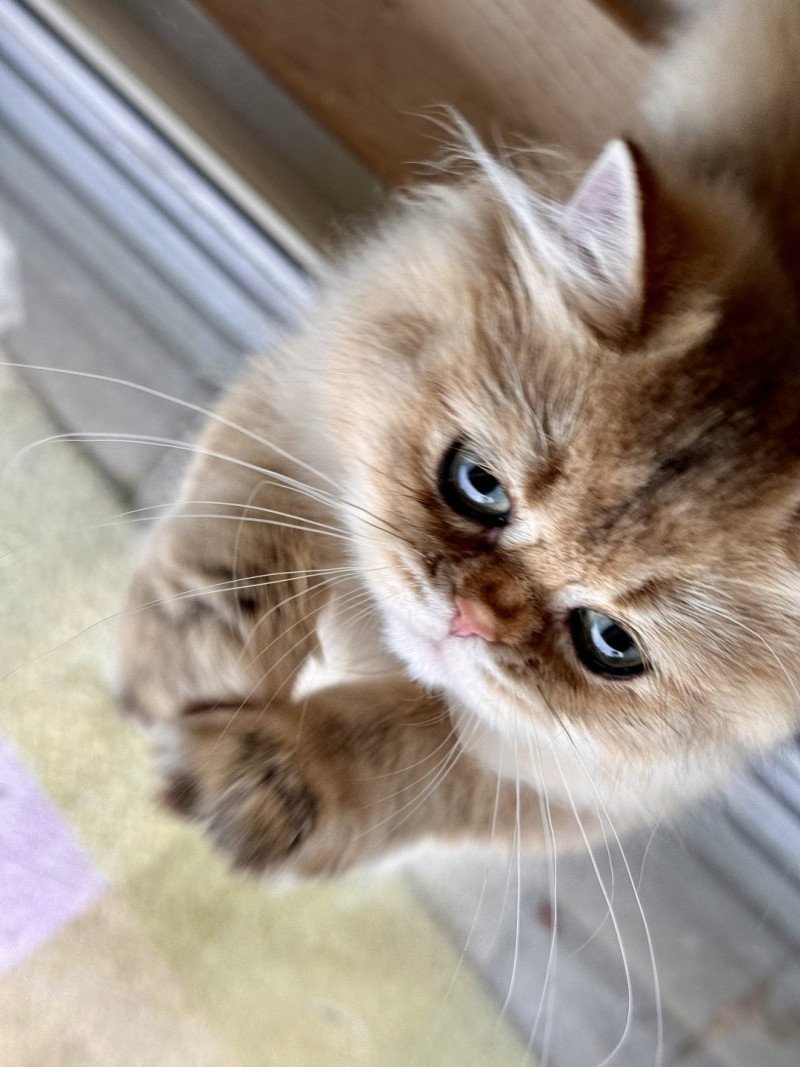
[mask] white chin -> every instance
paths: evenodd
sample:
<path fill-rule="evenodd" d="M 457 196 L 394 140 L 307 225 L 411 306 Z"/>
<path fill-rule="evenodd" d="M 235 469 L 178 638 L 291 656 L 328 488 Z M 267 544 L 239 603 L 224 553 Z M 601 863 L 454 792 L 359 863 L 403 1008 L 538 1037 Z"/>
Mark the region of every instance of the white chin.
<path fill-rule="evenodd" d="M 393 615 L 385 618 L 384 633 L 386 641 L 392 653 L 404 663 L 410 675 L 416 680 L 425 685 L 440 688 L 446 684 L 443 674 L 445 670 L 442 646 L 442 642 L 412 628 L 409 624 Z"/>
<path fill-rule="evenodd" d="M 430 627 L 427 632 L 422 627 L 394 614 L 386 614 L 384 634 L 390 649 L 405 665 L 410 676 L 425 686 L 447 691 L 464 701 L 466 690 L 474 698 L 482 684 L 477 667 L 483 650 L 480 638 L 460 638 L 447 636 L 444 626 Z M 431 636 L 431 630 L 437 630 L 443 635 L 438 637 Z"/>

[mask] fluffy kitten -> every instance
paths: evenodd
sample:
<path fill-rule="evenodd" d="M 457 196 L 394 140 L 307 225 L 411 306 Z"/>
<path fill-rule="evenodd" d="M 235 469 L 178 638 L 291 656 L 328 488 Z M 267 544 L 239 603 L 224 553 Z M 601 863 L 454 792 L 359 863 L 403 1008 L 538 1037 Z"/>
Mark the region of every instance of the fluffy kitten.
<path fill-rule="evenodd" d="M 664 60 L 641 143 L 611 142 L 570 195 L 558 180 L 494 159 L 471 141 L 472 169 L 462 180 L 415 191 L 340 265 L 321 305 L 302 332 L 250 367 L 209 422 L 174 515 L 155 531 L 135 579 L 124 634 L 122 703 L 153 729 L 172 805 L 201 822 L 236 864 L 260 871 L 280 867 L 305 876 L 328 874 L 420 839 L 573 842 L 609 819 L 619 829 L 707 788 L 745 758 L 788 736 L 798 723 L 800 432 L 800 338 L 796 301 L 800 257 L 800 92 L 800 15 L 795 0 L 730 1 L 712 5 Z"/>

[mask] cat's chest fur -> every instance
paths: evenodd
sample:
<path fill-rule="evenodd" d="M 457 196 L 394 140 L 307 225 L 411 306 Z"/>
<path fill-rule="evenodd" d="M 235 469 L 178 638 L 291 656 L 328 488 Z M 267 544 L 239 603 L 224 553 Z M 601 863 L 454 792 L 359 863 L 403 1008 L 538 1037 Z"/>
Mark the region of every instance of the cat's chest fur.
<path fill-rule="evenodd" d="M 347 681 L 355 681 L 366 676 L 398 674 L 402 672 L 402 665 L 385 647 L 380 637 L 381 628 L 376 609 L 362 583 L 354 578 L 338 585 L 336 594 L 320 613 L 317 624 L 318 652 L 310 658 L 297 680 L 294 691 L 296 697 Z"/>

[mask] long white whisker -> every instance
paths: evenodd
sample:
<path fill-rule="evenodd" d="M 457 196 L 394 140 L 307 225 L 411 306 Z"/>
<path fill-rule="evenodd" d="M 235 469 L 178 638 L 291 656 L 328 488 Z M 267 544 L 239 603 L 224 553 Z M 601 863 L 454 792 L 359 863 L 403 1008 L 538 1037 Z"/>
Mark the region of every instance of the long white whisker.
<path fill-rule="evenodd" d="M 648 948 L 656 1009 L 656 1044 L 655 1067 L 659 1067 L 663 1058 L 663 1014 L 659 979 L 653 943 L 649 923 L 646 917 L 638 888 L 621 841 L 608 811 L 595 785 L 578 748 L 562 720 L 556 717 L 570 742 L 572 750 L 593 792 L 612 833 L 626 872 L 641 920 Z"/>
<path fill-rule="evenodd" d="M 210 420 L 227 427 L 243 435 L 285 459 L 297 465 L 322 480 L 337 488 L 336 482 L 327 475 L 256 433 L 216 412 L 189 401 L 183 400 L 159 390 L 121 378 L 96 373 L 56 367 L 18 362 L 3 361 L 3 365 L 14 368 L 45 373 L 59 374 L 103 382 L 127 388 L 168 402 L 201 415 Z"/>
<path fill-rule="evenodd" d="M 466 746 L 472 738 L 480 723 L 476 723 L 466 742 L 461 743 L 456 739 L 453 747 L 442 762 L 441 769 L 436 778 L 417 796 L 386 817 L 356 836 L 357 839 L 377 829 L 393 819 L 402 812 L 406 811 L 405 816 L 391 828 L 393 833 L 414 814 L 457 763 L 464 752 Z"/>
<path fill-rule="evenodd" d="M 765 638 L 756 631 L 748 627 L 731 613 L 716 605 L 704 603 L 703 610 L 723 619 L 754 638 L 766 649 L 786 678 L 796 700 L 800 703 L 800 693 L 794 680 L 783 662 Z"/>
<path fill-rule="evenodd" d="M 220 593 L 245 591 L 263 588 L 286 583 L 287 577 L 301 577 L 310 578 L 324 576 L 348 578 L 359 572 L 351 568 L 334 568 L 328 569 L 287 572 L 276 572 L 261 576 L 246 577 L 224 581 L 206 586 L 194 588 L 148 601 L 126 610 L 132 613 L 150 607 L 172 602 Z M 305 591 L 312 591 L 317 586 L 312 586 Z"/>
<path fill-rule="evenodd" d="M 634 1002 L 632 981 L 629 963 L 620 927 L 613 909 L 611 898 L 603 880 L 587 834 L 576 805 L 555 746 L 552 753 L 577 826 L 584 843 L 599 886 L 607 906 L 619 949 L 626 983 L 628 1002 L 626 1017 L 622 1034 L 613 1049 L 601 1062 L 597 1067 L 607 1067 L 622 1047 L 631 1029 Z"/>
<path fill-rule="evenodd" d="M 483 880 L 476 907 L 467 936 L 452 976 L 437 1012 L 437 1018 L 440 1018 L 442 1013 L 455 985 L 472 941 L 482 909 L 483 903 L 487 888 L 491 864 L 491 858 L 487 858 Z M 495 795 L 491 827 L 488 847 L 490 850 L 495 839 L 501 789 L 504 748 L 501 744 L 496 781 Z"/>
<path fill-rule="evenodd" d="M 269 618 L 288 604 L 309 593 L 330 585 L 335 585 L 349 580 L 351 575 L 345 574 L 338 577 L 320 582 L 300 590 L 284 598 L 276 604 L 271 606 L 259 616 L 243 644 L 236 662 L 241 666 L 244 655 L 259 627 Z M 290 630 L 299 625 L 320 611 L 319 604 L 304 614 L 275 636 L 272 640 L 244 665 L 243 669 L 247 670 L 268 652 Z M 328 605 L 336 603 L 341 597 L 334 597 L 328 601 Z M 356 593 L 365 595 L 363 589 L 358 589 Z M 273 667 L 283 660 L 277 660 Z M 341 594 L 345 596 L 350 594 Z"/>
<path fill-rule="evenodd" d="M 439 745 L 420 759 L 406 765 L 378 775 L 360 776 L 359 781 L 375 781 L 396 776 L 396 775 L 406 773 L 411 770 L 426 763 L 451 742 L 450 738 L 446 737 Z M 448 715 L 445 711 L 439 718 L 443 719 Z"/>
<path fill-rule="evenodd" d="M 312 649 L 303 657 L 296 668 L 287 677 L 272 696 L 274 697 L 285 684 L 295 681 L 300 673 L 316 650 Z M 221 737 L 227 732 L 233 720 L 242 711 L 250 697 L 257 687 L 263 683 L 270 672 L 269 669 L 262 677 L 257 685 L 240 704 L 223 729 Z M 308 703 L 308 699 L 303 701 L 298 719 L 297 736 L 296 740 L 299 743 L 304 723 Z M 301 642 L 311 636 L 313 630 L 305 634 L 300 639 L 293 647 L 297 647 Z M 354 622 L 361 618 L 365 613 L 361 612 L 356 615 L 355 619 L 347 619 L 347 623 Z M 266 839 L 268 831 L 264 829 L 259 844 Z M 272 702 L 271 698 L 262 712 L 268 708 Z M 366 610 L 368 612 L 374 609 L 371 604 Z"/>
<path fill-rule="evenodd" d="M 119 610 L 92 622 L 64 640 L 19 664 L 0 676 L 0 682 L 4 682 L 9 678 L 46 657 L 55 653 L 103 624 L 109 623 L 129 615 L 133 615 L 172 600 L 188 599 L 192 597 L 206 595 L 206 590 L 202 588 L 197 590 L 188 590 L 175 594 L 155 598 L 149 601 Z M 333 569 L 332 573 L 336 573 L 339 569 Z M 349 573 L 342 576 L 349 577 Z M 224 587 L 226 583 L 219 583 Z M 209 587 L 213 592 L 214 587 Z"/>
<path fill-rule="evenodd" d="M 555 972 L 557 953 L 558 908 L 557 848 L 550 804 L 545 782 L 539 739 L 528 732 L 528 742 L 531 754 L 535 759 L 541 788 L 538 794 L 542 824 L 546 832 L 545 838 L 549 888 L 551 903 L 551 935 L 547 961 L 540 998 L 535 1017 L 529 1036 L 527 1051 L 530 1051 L 537 1032 L 542 1011 L 550 993 L 551 977 Z M 546 1030 L 544 1045 L 541 1058 L 541 1067 L 546 1067 L 549 1048 L 549 1030 Z"/>
<path fill-rule="evenodd" d="M 291 519 L 312 526 L 344 533 L 341 527 L 336 526 L 303 516 L 263 506 L 258 506 L 251 503 L 240 503 L 210 499 L 181 499 L 178 503 L 180 507 L 215 506 L 229 508 L 234 508 Z M 112 517 L 114 519 L 123 519 L 136 516 L 170 511 L 176 507 L 174 502 L 160 504 L 155 504 L 127 510 Z"/>
<path fill-rule="evenodd" d="M 520 940 L 521 906 L 521 834 L 520 811 L 520 783 L 517 732 L 515 728 L 513 737 L 514 745 L 515 791 L 515 823 L 512 849 L 516 847 L 516 909 L 513 962 L 507 993 L 498 1018 L 504 1018 L 511 1001 L 518 967 Z"/>
<path fill-rule="evenodd" d="M 355 590 L 330 599 L 329 604 L 338 603 L 342 606 L 349 606 L 355 608 L 363 604 L 365 600 L 370 600 L 369 595 L 362 590 Z M 300 638 L 275 661 L 271 664 L 269 670 L 260 678 L 259 686 L 303 641 L 316 634 L 312 630 Z M 272 702 L 287 684 L 292 680 L 293 675 L 291 671 L 287 676 L 270 695 L 267 708 Z M 313 611 L 297 621 L 305 621 Z M 255 662 L 263 655 L 263 651 L 251 662 Z M 284 636 L 288 629 L 279 636 Z"/>
<path fill-rule="evenodd" d="M 272 442 L 217 412 L 144 385 L 116 377 L 66 368 L 9 361 L 2 361 L 2 365 L 14 368 L 43 373 L 59 374 L 116 385 L 158 398 L 199 414 L 214 422 L 228 427 L 261 445 L 268 450 L 303 469 L 339 490 L 336 480 Z M 327 491 L 306 486 L 309 491 L 319 494 L 339 503 L 354 511 L 364 512 L 377 521 L 381 521 L 359 505 L 338 501 L 338 495 L 331 496 Z M 20 456 L 42 442 L 38 442 L 23 449 L 16 455 Z M 67 435 L 62 435 L 61 439 L 68 439 Z M 275 472 L 276 477 L 282 477 Z M 395 536 L 400 534 L 395 530 Z M 132 438 L 137 435 L 128 435 Z"/>
<path fill-rule="evenodd" d="M 439 745 L 424 759 L 412 765 L 413 767 L 425 762 L 437 752 L 451 743 L 445 754 L 434 766 L 419 777 L 405 784 L 393 792 L 383 795 L 377 799 L 366 804 L 361 810 L 366 810 L 371 807 L 380 806 L 389 800 L 408 792 L 416 786 L 427 781 L 437 774 L 453 755 L 452 738 L 446 737 L 444 741 Z M 413 803 L 416 796 L 409 803 Z"/>
<path fill-rule="evenodd" d="M 361 507 L 339 497 L 335 497 L 326 491 L 312 487 L 290 476 L 230 455 L 205 448 L 197 444 L 151 435 L 124 433 L 75 431 L 48 436 L 24 447 L 12 459 L 17 462 L 27 453 L 38 447 L 55 442 L 96 443 L 124 443 L 182 451 L 228 463 L 275 480 L 270 483 L 305 496 L 334 509 L 345 509 L 355 512 L 364 512 L 368 517 L 355 513 L 354 519 L 383 533 L 403 541 L 419 554 L 409 540 L 397 530 Z"/>
<path fill-rule="evenodd" d="M 172 515 L 169 521 L 212 520 L 246 523 L 296 530 L 309 534 L 315 534 L 349 542 L 353 540 L 349 535 L 329 529 L 311 527 L 295 523 L 266 519 L 255 516 L 224 515 L 208 512 L 192 512 Z M 105 521 L 93 524 L 92 528 L 98 529 L 152 522 L 152 516 L 135 516 L 126 519 Z"/>
<path fill-rule="evenodd" d="M 282 654 L 258 679 L 243 698 L 239 706 L 230 718 L 221 732 L 217 742 L 219 744 L 238 715 L 249 702 L 253 696 L 266 680 L 295 649 L 308 639 L 316 636 L 316 629 L 311 627 Z M 272 647 L 292 629 L 299 625 L 315 614 L 319 609 L 315 607 L 308 612 L 278 634 L 271 642 L 246 664 L 244 669 L 249 669 Z M 276 690 L 272 692 L 263 710 L 268 709 L 278 693 L 292 677 L 292 671 Z M 352 598 L 361 594 L 360 590 L 353 593 L 343 594 L 342 598 L 332 598 L 330 602 L 347 597 Z M 297 594 L 291 597 L 270 609 L 270 614 L 289 600 L 296 599 Z M 344 577 L 338 581 L 345 581 Z"/>
<path fill-rule="evenodd" d="M 363 619 L 368 617 L 377 610 L 374 603 L 368 602 L 366 606 L 359 611 L 359 601 L 346 606 L 347 610 L 344 616 L 337 619 L 334 630 L 337 635 L 341 634 L 345 628 L 348 632 Z M 297 738 L 299 742 L 309 701 L 308 697 L 303 701 L 301 713 L 298 719 L 298 729 Z M 316 649 L 311 649 L 295 670 L 293 677 L 297 678 L 310 659 L 315 653 Z"/>

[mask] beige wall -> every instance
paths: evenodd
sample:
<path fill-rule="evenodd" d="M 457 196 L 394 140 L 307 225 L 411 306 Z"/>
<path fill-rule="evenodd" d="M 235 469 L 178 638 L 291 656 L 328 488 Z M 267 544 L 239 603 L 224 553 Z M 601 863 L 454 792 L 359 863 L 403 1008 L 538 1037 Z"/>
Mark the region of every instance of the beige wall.
<path fill-rule="evenodd" d="M 441 102 L 456 106 L 489 141 L 501 130 L 505 137 L 526 136 L 591 152 L 610 136 L 630 126 L 637 91 L 647 67 L 647 52 L 624 24 L 590 0 L 201 0 L 201 5 L 284 86 L 380 176 L 393 183 L 413 177 L 415 164 L 436 155 L 437 128 L 421 114 Z M 631 7 L 631 1 L 617 0 L 610 8 Z"/>

